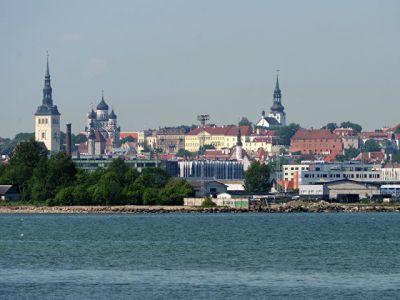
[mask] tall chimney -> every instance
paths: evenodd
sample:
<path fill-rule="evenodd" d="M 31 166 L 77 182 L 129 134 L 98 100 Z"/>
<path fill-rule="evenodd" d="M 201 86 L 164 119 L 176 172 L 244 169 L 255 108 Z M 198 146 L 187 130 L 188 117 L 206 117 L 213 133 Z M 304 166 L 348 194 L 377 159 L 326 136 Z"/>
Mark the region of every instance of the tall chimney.
<path fill-rule="evenodd" d="M 71 157 L 72 153 L 71 136 L 71 123 L 67 123 L 69 124 L 66 124 L 66 152 L 67 156 Z"/>

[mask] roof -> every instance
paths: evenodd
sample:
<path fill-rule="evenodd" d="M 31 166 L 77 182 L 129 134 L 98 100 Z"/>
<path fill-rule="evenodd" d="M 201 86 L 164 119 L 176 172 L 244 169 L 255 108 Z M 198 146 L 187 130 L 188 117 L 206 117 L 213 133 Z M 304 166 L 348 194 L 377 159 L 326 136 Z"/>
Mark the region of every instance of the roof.
<path fill-rule="evenodd" d="M 61 115 L 58 110 L 57 106 L 55 105 L 50 106 L 44 105 L 42 105 L 38 107 L 36 112 L 35 115 Z"/>
<path fill-rule="evenodd" d="M 312 130 L 304 129 L 300 128 L 295 134 L 292 138 L 292 140 L 304 140 L 325 139 L 337 139 L 340 137 L 339 136 L 335 134 L 330 132 L 330 130 L 324 129 Z"/>
<path fill-rule="evenodd" d="M 388 133 L 382 132 L 363 132 L 362 131 L 361 136 L 363 139 L 378 138 L 384 138 L 382 139 L 390 138 L 390 134 L 389 136 Z"/>
<path fill-rule="evenodd" d="M 270 117 L 266 117 L 263 115 L 260 120 L 257 124 L 257 126 L 264 127 L 277 126 L 282 125 L 274 118 Z"/>
<path fill-rule="evenodd" d="M 204 131 L 210 135 L 217 135 L 232 136 L 236 136 L 237 134 L 237 126 L 231 125 L 228 126 L 212 127 L 206 127 L 205 126 Z M 251 134 L 252 130 L 251 126 L 240 126 L 240 130 L 242 135 L 247 136 Z M 202 133 L 203 132 L 203 128 L 199 127 L 193 129 L 185 135 L 198 135 Z"/>
<path fill-rule="evenodd" d="M 101 101 L 97 106 L 97 110 L 108 110 L 109 108 L 109 107 L 106 103 L 104 99 L 104 97 L 102 97 Z"/>
<path fill-rule="evenodd" d="M 137 132 L 120 132 L 120 138 L 122 139 L 127 137 L 131 137 L 135 139 L 136 140 L 138 140 L 138 137 L 139 133 Z"/>
<path fill-rule="evenodd" d="M 96 119 L 96 114 L 93 109 L 92 109 L 90 113 L 88 114 L 88 118 L 91 119 Z"/>
<path fill-rule="evenodd" d="M 0 195 L 4 195 L 8 193 L 17 193 L 16 189 L 12 186 L 14 185 L 0 185 Z"/>
<path fill-rule="evenodd" d="M 109 119 L 117 119 L 117 117 L 114 111 L 115 110 L 112 110 L 109 116 Z"/>

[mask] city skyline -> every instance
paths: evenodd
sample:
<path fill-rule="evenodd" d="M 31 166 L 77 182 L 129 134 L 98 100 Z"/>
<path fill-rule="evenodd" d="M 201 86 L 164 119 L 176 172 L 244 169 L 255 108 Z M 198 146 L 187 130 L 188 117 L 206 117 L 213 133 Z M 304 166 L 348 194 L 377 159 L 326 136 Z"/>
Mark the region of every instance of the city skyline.
<path fill-rule="evenodd" d="M 243 116 L 256 124 L 262 110 L 268 111 L 272 104 L 276 69 L 280 69 L 280 85 L 288 123 L 298 123 L 305 127 L 319 127 L 329 122 L 353 121 L 370 130 L 399 123 L 395 108 L 400 94 L 397 85 L 400 43 L 395 37 L 400 24 L 397 17 L 400 6 L 396 1 L 385 1 L 385 5 L 372 1 L 342 1 L 322 4 L 316 1 L 275 3 L 260 1 L 243 2 L 237 1 L 208 2 L 188 1 L 122 2 L 117 7 L 101 1 L 94 7 L 91 3 L 38 1 L 34 3 L 3 3 L 0 15 L 0 34 L 10 43 L 5 43 L 0 58 L 0 80 L 4 85 L 0 92 L 1 105 L 10 111 L 0 119 L 0 137 L 12 137 L 19 132 L 33 132 L 34 125 L 32 116 L 40 102 L 45 71 L 46 49 L 50 51 L 50 63 L 54 101 L 62 114 L 61 129 L 70 121 L 74 132 L 84 131 L 86 113 L 101 100 L 101 90 L 105 90 L 105 100 L 117 110 L 122 131 L 195 123 L 198 113 L 209 113 L 213 124 L 234 124 Z"/>

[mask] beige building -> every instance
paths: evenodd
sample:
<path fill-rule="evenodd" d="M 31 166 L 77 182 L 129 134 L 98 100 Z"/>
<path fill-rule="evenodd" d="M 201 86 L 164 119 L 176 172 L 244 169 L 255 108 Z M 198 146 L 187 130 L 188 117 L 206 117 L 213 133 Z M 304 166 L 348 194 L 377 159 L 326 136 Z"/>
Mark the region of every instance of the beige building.
<path fill-rule="evenodd" d="M 47 58 L 47 65 L 45 77 L 45 81 L 43 91 L 43 97 L 42 104 L 37 109 L 36 113 L 34 114 L 35 118 L 35 140 L 39 142 L 43 142 L 48 150 L 51 152 L 56 152 L 60 151 L 60 114 L 56 105 L 53 105 L 52 92 L 50 76 L 48 60 Z"/>
<path fill-rule="evenodd" d="M 237 145 L 237 133 L 238 129 L 237 126 L 224 126 L 218 127 L 214 126 L 214 127 L 199 128 L 194 129 L 185 135 L 185 149 L 191 152 L 197 152 L 201 145 L 213 145 L 217 150 L 226 149 L 226 148 L 230 149 Z M 268 136 L 264 136 L 259 134 L 254 134 L 250 126 L 240 126 L 242 149 L 249 153 L 254 153 L 261 148 L 268 152 L 272 152 L 272 138 Z"/>
<path fill-rule="evenodd" d="M 290 165 L 283 165 L 282 170 L 283 168 L 283 179 L 286 181 L 292 181 L 296 178 L 297 181 L 299 177 L 299 173 L 302 171 L 309 171 L 309 165 L 307 164 L 295 164 L 297 165 L 292 164 Z"/>

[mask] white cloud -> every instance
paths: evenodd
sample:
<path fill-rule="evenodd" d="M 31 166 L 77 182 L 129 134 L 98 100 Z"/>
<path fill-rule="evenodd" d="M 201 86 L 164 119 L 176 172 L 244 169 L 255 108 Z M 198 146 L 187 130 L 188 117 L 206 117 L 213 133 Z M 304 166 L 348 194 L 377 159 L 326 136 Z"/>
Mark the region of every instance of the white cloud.
<path fill-rule="evenodd" d="M 108 64 L 106 60 L 99 58 L 91 58 L 85 65 L 83 71 L 83 76 L 85 79 L 89 79 L 105 73 L 107 72 L 108 68 Z"/>

